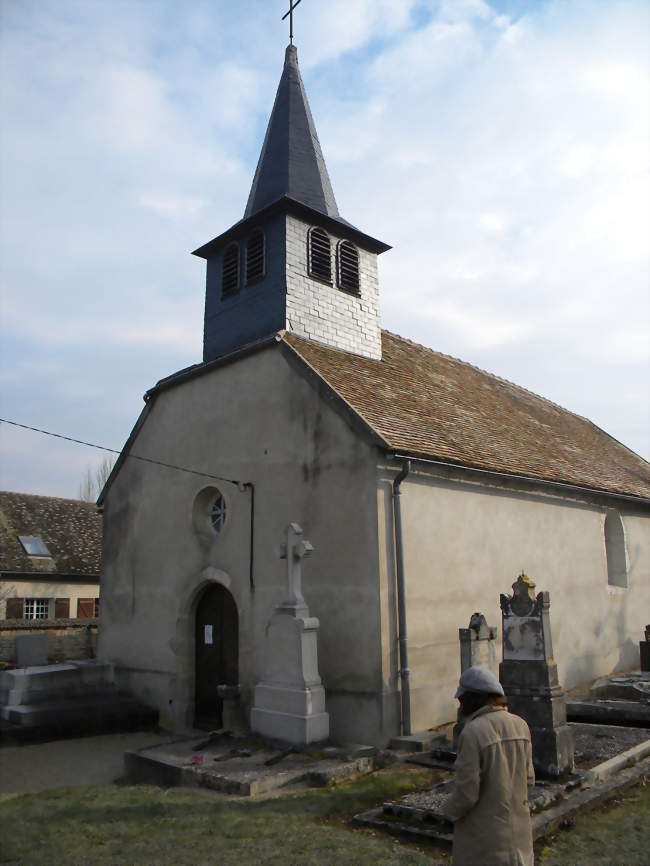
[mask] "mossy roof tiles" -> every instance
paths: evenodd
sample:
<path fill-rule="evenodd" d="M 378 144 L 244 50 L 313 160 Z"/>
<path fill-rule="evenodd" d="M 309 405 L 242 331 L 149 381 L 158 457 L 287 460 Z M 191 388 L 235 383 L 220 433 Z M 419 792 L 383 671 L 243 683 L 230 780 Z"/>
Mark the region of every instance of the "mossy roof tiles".
<path fill-rule="evenodd" d="M 385 331 L 382 335 L 382 360 L 370 360 L 285 333 L 284 340 L 372 429 L 387 448 L 408 455 L 441 460 L 469 467 L 585 487 L 601 491 L 650 499 L 650 464 L 589 421 L 529 391 L 471 365 Z"/>
<path fill-rule="evenodd" d="M 73 575 L 78 574 L 98 575 L 100 570 L 102 519 L 94 504 L 82 501 L 12 492 L 0 492 L 0 572 L 37 572 Z M 52 557 L 33 557 L 27 555 L 18 539 L 18 535 L 39 536 L 45 543 Z"/>

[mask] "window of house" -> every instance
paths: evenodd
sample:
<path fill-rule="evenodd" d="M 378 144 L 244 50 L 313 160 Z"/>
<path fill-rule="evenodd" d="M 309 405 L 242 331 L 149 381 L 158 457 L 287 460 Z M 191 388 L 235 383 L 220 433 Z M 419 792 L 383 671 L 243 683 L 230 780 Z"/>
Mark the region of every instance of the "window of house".
<path fill-rule="evenodd" d="M 332 280 L 331 249 L 331 244 L 329 236 L 326 231 L 321 228 L 313 227 L 309 230 L 308 239 L 308 271 L 311 276 L 331 284 Z"/>
<path fill-rule="evenodd" d="M 48 619 L 49 615 L 49 599 L 45 598 L 24 598 L 23 619 L 38 620 Z"/>
<path fill-rule="evenodd" d="M 350 293 L 359 294 L 359 254 L 357 249 L 350 241 L 341 241 L 338 246 L 338 254 L 337 258 L 338 270 L 337 278 L 339 288 Z"/>
<path fill-rule="evenodd" d="M 246 286 L 262 278 L 265 273 L 265 237 L 262 229 L 255 229 L 246 242 Z"/>
<path fill-rule="evenodd" d="M 51 556 L 50 552 L 40 536 L 18 535 L 18 538 L 25 552 L 30 556 Z"/>
<path fill-rule="evenodd" d="M 95 615 L 95 598 L 77 598 L 77 618 L 93 618 Z"/>
<path fill-rule="evenodd" d="M 225 525 L 227 508 L 226 507 L 226 502 L 222 494 L 219 491 L 212 503 L 210 510 L 210 522 L 213 529 L 216 533 L 220 533 Z"/>
<path fill-rule="evenodd" d="M 63 598 L 55 598 L 55 614 L 54 612 L 55 619 L 65 619 L 69 618 L 70 614 L 70 599 L 67 597 Z"/>
<path fill-rule="evenodd" d="M 95 598 L 93 608 L 94 606 L 94 616 L 96 619 L 99 615 L 99 598 Z"/>
<path fill-rule="evenodd" d="M 604 529 L 608 584 L 614 586 L 627 587 L 628 581 L 624 528 L 620 515 L 615 511 L 611 511 L 606 514 Z"/>
<path fill-rule="evenodd" d="M 227 246 L 223 254 L 222 267 L 222 296 L 228 295 L 237 292 L 240 286 L 239 244 L 234 242 Z"/>

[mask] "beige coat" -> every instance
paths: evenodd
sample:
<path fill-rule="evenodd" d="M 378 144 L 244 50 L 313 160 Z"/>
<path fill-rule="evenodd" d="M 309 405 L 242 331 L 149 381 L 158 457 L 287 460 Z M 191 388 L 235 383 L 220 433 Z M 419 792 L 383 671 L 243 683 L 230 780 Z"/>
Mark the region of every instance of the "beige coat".
<path fill-rule="evenodd" d="M 454 791 L 444 811 L 447 818 L 454 822 L 453 866 L 533 866 L 533 849 L 527 787 L 534 784 L 530 734 L 527 724 L 519 717 L 510 713 L 503 707 L 484 706 L 468 718 L 459 740 Z"/>

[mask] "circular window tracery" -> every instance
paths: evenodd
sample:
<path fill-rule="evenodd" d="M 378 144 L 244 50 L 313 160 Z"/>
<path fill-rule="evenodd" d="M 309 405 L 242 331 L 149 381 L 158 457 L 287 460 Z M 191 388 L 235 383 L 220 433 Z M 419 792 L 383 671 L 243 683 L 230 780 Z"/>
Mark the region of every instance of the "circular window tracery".
<path fill-rule="evenodd" d="M 192 508 L 192 521 L 195 531 L 207 541 L 212 542 L 226 531 L 230 522 L 230 506 L 229 501 L 220 488 L 212 485 L 201 489 L 195 497 Z"/>
<path fill-rule="evenodd" d="M 210 510 L 210 522 L 213 529 L 217 534 L 221 532 L 226 522 L 227 509 L 226 502 L 222 494 L 218 492 L 212 503 Z"/>

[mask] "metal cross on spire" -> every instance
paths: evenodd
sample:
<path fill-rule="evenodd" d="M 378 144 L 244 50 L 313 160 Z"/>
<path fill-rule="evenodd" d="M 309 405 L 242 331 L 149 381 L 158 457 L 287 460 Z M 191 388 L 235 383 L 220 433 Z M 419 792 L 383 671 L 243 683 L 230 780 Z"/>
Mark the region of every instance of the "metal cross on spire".
<path fill-rule="evenodd" d="M 293 11 L 296 6 L 302 1 L 300 0 L 290 0 L 290 8 L 288 12 L 282 18 L 283 22 L 288 16 L 290 19 L 290 44 L 293 44 Z"/>

